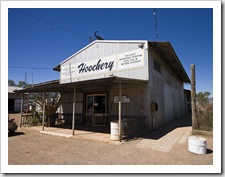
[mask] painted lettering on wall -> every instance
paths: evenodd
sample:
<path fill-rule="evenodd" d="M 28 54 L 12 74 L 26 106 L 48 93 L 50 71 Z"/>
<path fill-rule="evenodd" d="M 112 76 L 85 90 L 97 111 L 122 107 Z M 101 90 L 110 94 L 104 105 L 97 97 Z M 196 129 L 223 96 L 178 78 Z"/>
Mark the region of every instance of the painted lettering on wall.
<path fill-rule="evenodd" d="M 144 54 L 143 50 L 139 49 L 137 49 L 132 51 L 131 51 L 118 54 L 118 69 L 124 69 L 137 67 L 142 66 L 144 66 Z"/>
<path fill-rule="evenodd" d="M 132 54 L 126 54 L 125 57 L 121 58 L 119 58 L 119 63 L 120 61 L 121 65 L 127 65 L 135 63 L 137 63 L 141 62 L 141 59 L 140 58 L 144 55 L 142 54 L 130 53 Z"/>
<path fill-rule="evenodd" d="M 104 62 L 103 63 L 101 59 L 99 59 L 97 63 L 93 65 L 88 65 L 85 63 L 81 63 L 78 67 L 79 71 L 79 75 L 81 73 L 85 73 L 94 71 L 103 70 L 107 70 L 111 71 L 113 69 L 114 65 L 114 61 Z"/>

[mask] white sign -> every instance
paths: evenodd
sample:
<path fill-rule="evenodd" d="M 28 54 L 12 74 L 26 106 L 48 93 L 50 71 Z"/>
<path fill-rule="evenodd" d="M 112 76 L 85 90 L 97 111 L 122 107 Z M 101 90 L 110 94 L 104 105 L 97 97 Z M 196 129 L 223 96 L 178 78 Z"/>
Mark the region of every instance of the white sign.
<path fill-rule="evenodd" d="M 121 99 L 121 103 L 130 103 L 130 99 L 125 96 L 122 96 Z M 119 96 L 114 96 L 114 103 L 119 103 Z"/>
<path fill-rule="evenodd" d="M 102 74 L 108 74 L 112 73 L 116 75 L 117 70 L 118 71 L 125 70 L 128 68 L 134 68 L 144 66 L 144 50 L 139 48 L 139 49 L 129 51 L 114 55 L 112 55 L 95 59 L 77 63 L 70 63 L 66 65 L 62 65 L 61 68 L 61 81 L 68 82 L 75 82 L 78 77 L 81 81 L 85 76 L 86 80 L 88 76 L 99 75 L 102 77 Z"/>
<path fill-rule="evenodd" d="M 92 60 L 80 63 L 78 63 L 75 65 L 76 71 L 76 75 L 78 76 L 90 74 L 102 73 L 105 72 L 110 72 L 114 70 L 115 70 L 116 66 L 115 65 L 116 57 L 114 54 L 113 56 L 109 56 L 102 58 Z"/>
<path fill-rule="evenodd" d="M 122 69 L 131 68 L 139 66 L 143 66 L 144 64 L 144 54 L 142 49 L 137 49 L 132 51 L 121 53 L 122 54 L 118 54 L 118 69 Z"/>
<path fill-rule="evenodd" d="M 62 67 L 60 73 L 61 71 L 61 78 L 70 79 L 68 78 L 72 79 L 72 78 L 75 74 L 75 64 L 69 64 L 69 65 Z"/>
<path fill-rule="evenodd" d="M 117 56 L 113 55 L 111 56 L 105 57 L 88 61 L 87 61 L 80 63 L 70 64 L 61 68 L 61 80 L 62 78 L 64 79 L 75 78 L 84 76 L 89 75 L 106 73 L 107 72 L 111 72 L 115 70 L 117 66 L 115 65 L 116 57 Z"/>

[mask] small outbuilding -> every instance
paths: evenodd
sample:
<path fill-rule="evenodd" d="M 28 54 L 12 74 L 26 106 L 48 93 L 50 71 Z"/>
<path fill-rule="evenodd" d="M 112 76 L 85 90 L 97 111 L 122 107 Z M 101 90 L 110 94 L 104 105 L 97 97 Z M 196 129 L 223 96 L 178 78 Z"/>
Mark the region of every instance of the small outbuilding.
<path fill-rule="evenodd" d="M 17 90 L 21 90 L 23 88 L 14 86 L 8 86 L 8 113 L 16 113 L 20 112 L 21 108 L 21 104 L 22 94 L 20 93 L 16 93 Z M 23 98 L 24 100 L 23 109 L 27 108 L 25 107 L 27 103 L 28 99 L 28 95 L 26 94 L 24 94 Z"/>
<path fill-rule="evenodd" d="M 189 107 L 186 91 L 184 91 L 184 83 L 190 83 L 190 80 L 170 42 L 154 42 L 142 40 L 128 41 L 102 40 L 96 40 L 74 54 L 60 63 L 54 70 L 60 72 L 60 76 L 59 80 L 51 81 L 44 83 L 36 84 L 31 87 L 23 89 L 22 92 L 47 92 L 49 91 L 60 92 L 62 101 L 59 109 L 60 114 L 64 114 L 74 130 L 75 123 L 93 126 L 109 126 L 111 122 L 118 122 L 119 134 L 124 136 L 144 130 L 151 131 L 168 122 L 178 118 L 188 113 Z"/>

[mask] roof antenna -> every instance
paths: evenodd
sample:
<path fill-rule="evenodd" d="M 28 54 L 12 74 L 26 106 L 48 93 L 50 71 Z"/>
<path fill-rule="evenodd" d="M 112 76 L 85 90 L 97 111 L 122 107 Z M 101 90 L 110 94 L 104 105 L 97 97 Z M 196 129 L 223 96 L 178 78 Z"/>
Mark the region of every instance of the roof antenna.
<path fill-rule="evenodd" d="M 25 83 L 27 83 L 27 73 L 25 73 Z"/>
<path fill-rule="evenodd" d="M 157 24 L 156 15 L 156 11 L 154 7 L 154 12 L 153 12 L 155 23 L 155 31 L 156 37 L 156 41 L 158 41 L 158 35 Z"/>
<path fill-rule="evenodd" d="M 96 31 L 95 30 L 94 36 L 95 34 L 96 39 L 101 40 L 105 40 L 96 33 L 98 33 L 100 32 Z"/>
<path fill-rule="evenodd" d="M 89 37 L 89 42 L 93 42 L 95 39 L 93 37 Z"/>

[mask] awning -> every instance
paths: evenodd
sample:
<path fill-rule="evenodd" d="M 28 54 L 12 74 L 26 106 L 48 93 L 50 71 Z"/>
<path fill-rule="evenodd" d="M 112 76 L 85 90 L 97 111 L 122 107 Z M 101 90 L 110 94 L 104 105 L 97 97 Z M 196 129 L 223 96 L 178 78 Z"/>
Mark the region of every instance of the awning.
<path fill-rule="evenodd" d="M 20 90 L 16 90 L 14 91 L 18 93 L 22 93 L 49 92 L 56 92 L 71 93 L 73 92 L 73 88 L 76 87 L 77 91 L 84 91 L 97 90 L 106 89 L 113 85 L 117 85 L 119 82 L 128 84 L 147 83 L 147 81 L 134 79 L 125 78 L 117 77 L 109 77 L 105 78 L 97 79 L 92 80 L 82 81 L 70 83 L 62 84 L 61 85 L 59 80 L 54 80 L 33 85 Z"/>

